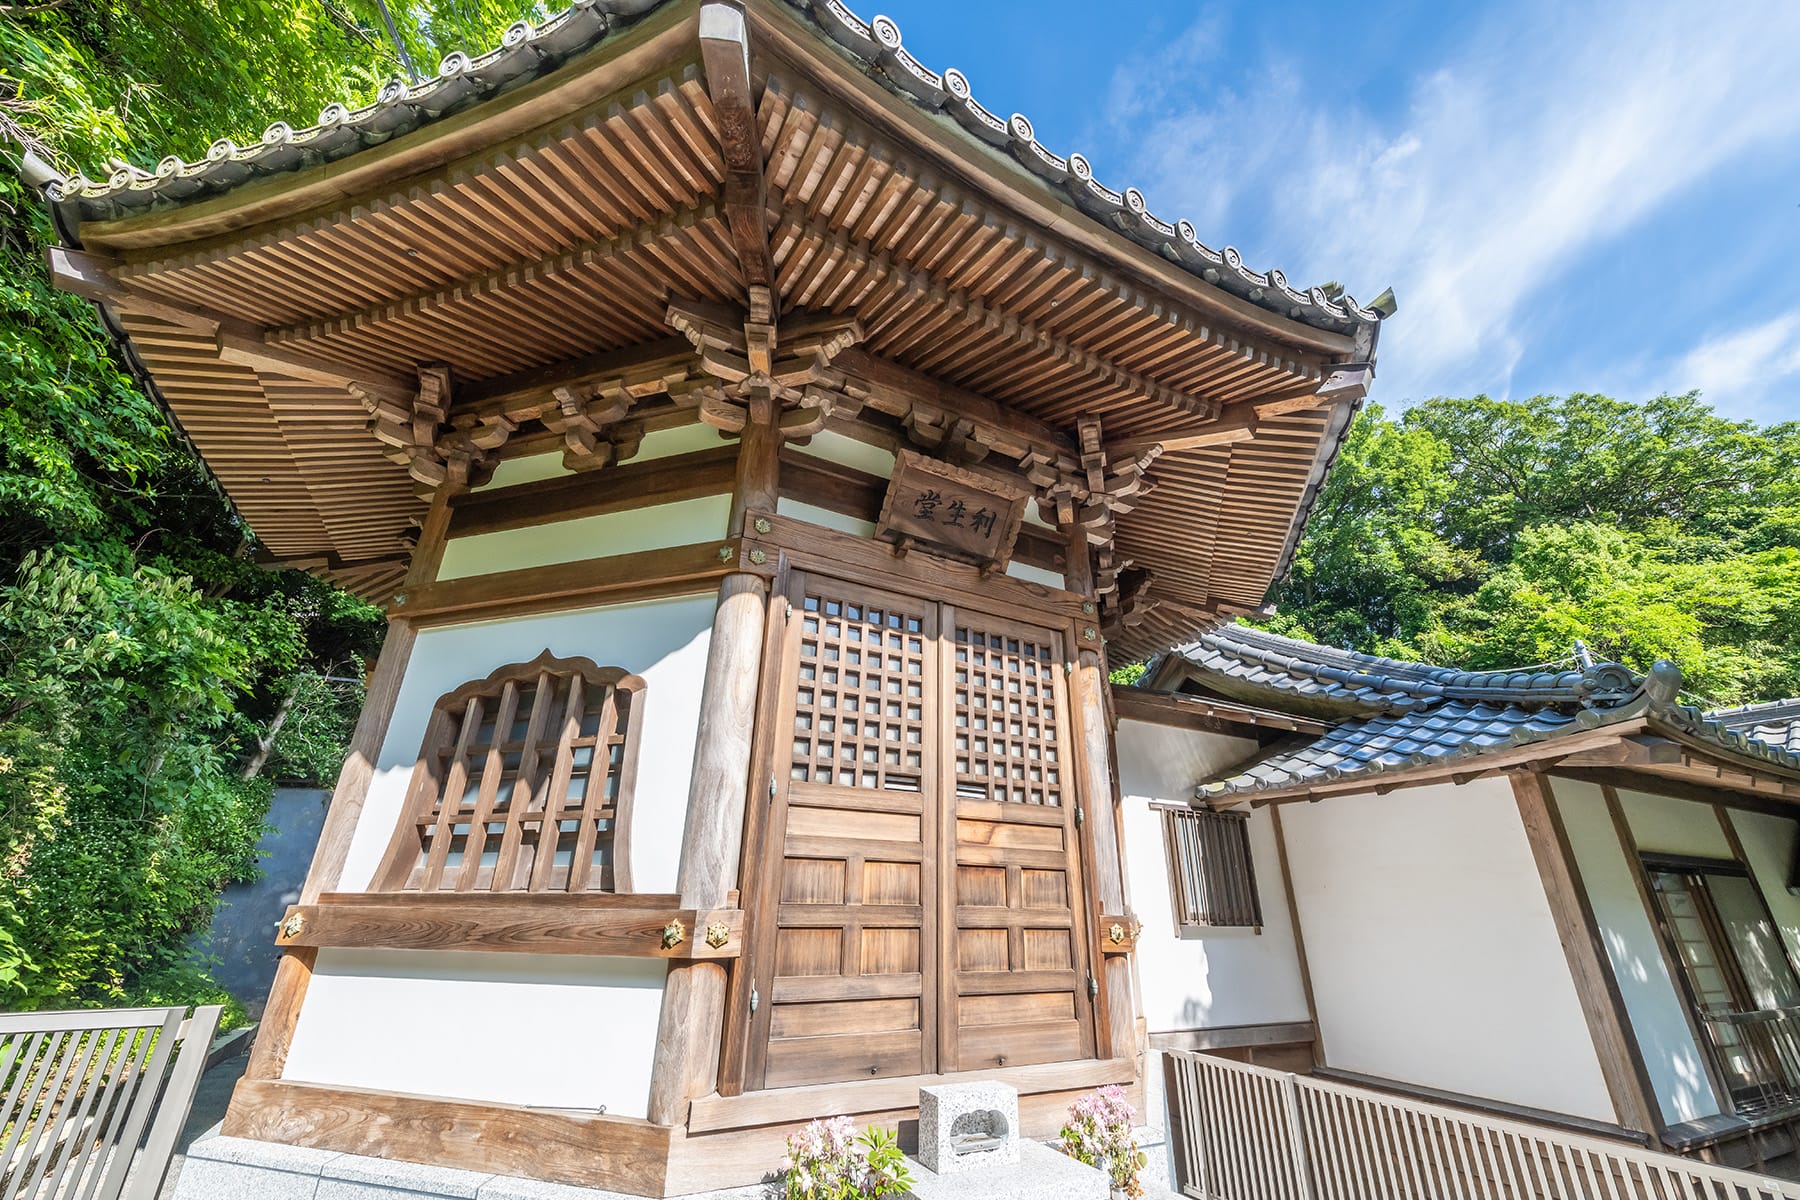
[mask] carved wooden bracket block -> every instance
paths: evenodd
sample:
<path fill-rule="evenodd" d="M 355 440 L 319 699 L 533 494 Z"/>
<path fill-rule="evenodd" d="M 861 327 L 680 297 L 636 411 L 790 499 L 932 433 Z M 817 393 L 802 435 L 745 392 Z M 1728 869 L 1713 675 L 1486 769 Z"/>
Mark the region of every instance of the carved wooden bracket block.
<path fill-rule="evenodd" d="M 369 412 L 371 433 L 386 447 L 385 456 L 408 470 L 422 496 L 428 498 L 446 482 L 462 488 L 483 482 L 491 473 L 495 453 L 517 429 L 517 422 L 503 415 L 461 414 L 451 423 L 452 388 L 450 367 L 440 364 L 420 366 L 418 392 L 409 405 L 391 395 L 367 390 L 353 383 L 348 386 Z"/>

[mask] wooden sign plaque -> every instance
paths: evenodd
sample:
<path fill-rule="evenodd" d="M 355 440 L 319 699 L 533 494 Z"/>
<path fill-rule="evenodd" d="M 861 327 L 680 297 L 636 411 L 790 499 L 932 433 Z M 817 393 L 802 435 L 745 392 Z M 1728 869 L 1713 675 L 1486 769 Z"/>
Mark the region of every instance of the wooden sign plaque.
<path fill-rule="evenodd" d="M 1029 494 L 1028 489 L 901 449 L 877 524 L 877 535 L 926 546 L 934 552 L 1003 570 L 1010 560 Z"/>

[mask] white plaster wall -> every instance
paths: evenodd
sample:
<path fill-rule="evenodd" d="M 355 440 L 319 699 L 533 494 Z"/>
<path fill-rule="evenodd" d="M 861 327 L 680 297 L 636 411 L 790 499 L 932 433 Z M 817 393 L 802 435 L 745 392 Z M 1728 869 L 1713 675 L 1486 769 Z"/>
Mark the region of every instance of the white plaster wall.
<path fill-rule="evenodd" d="M 282 1075 L 291 1080 L 490 1102 L 588 1110 L 641 1118 L 645 1116 L 666 966 L 662 960 L 463 952 L 321 949 Z"/>
<path fill-rule="evenodd" d="M 1489 779 L 1460 786 L 1445 784 L 1283 806 L 1282 819 L 1320 1029 L 1329 1063 L 1334 1067 L 1599 1120 L 1616 1118 L 1509 782 Z"/>
<path fill-rule="evenodd" d="M 728 525 L 730 495 L 723 494 L 449 540 L 437 578 L 453 579 L 664 548 L 724 538 Z"/>
<path fill-rule="evenodd" d="M 803 521 L 863 538 L 874 538 L 876 531 L 876 523 L 782 496 L 777 503 L 777 515 Z"/>
<path fill-rule="evenodd" d="M 1302 1022 L 1310 1019 L 1268 809 L 1255 810 L 1250 820 L 1250 842 L 1265 925 L 1260 935 L 1251 929 L 1215 929 L 1183 939 L 1175 931 L 1161 815 L 1150 805 L 1190 803 L 1195 785 L 1255 752 L 1256 741 L 1126 719 L 1116 733 L 1129 896 L 1143 927 L 1138 940 L 1137 962 L 1143 1015 L 1150 1033 L 1253 1024 Z"/>
<path fill-rule="evenodd" d="M 804 445 L 795 444 L 792 448 L 801 453 L 884 478 L 892 474 L 896 457 L 891 451 L 834 431 L 826 430 L 815 435 Z"/>
<path fill-rule="evenodd" d="M 1678 1123 L 1722 1111 L 1685 1018 L 1683 1002 L 1667 969 L 1653 925 L 1634 876 L 1638 866 L 1628 858 L 1599 787 L 1588 782 L 1558 778 L 1552 781 L 1556 803 L 1599 931 L 1665 1122 Z"/>
<path fill-rule="evenodd" d="M 1800 828 L 1794 818 L 1733 809 L 1729 813 L 1753 876 L 1770 908 L 1776 927 L 1791 958 L 1800 959 L 1800 897 L 1788 890 L 1789 873 Z"/>
<path fill-rule="evenodd" d="M 1735 857 L 1712 805 L 1655 794 L 1618 789 L 1620 803 L 1640 852 L 1659 852 L 1730 860 Z M 1558 796 L 1564 785 L 1557 783 Z"/>
<path fill-rule="evenodd" d="M 425 630 L 418 635 L 344 869 L 341 891 L 365 890 L 396 827 L 429 714 L 440 696 L 503 665 L 531 660 L 548 648 L 556 657 L 585 656 L 602 665 L 617 665 L 643 677 L 646 684 L 629 846 L 635 891 L 650 893 L 674 891 L 694 752 L 705 667 L 716 597 L 710 594 Z"/>

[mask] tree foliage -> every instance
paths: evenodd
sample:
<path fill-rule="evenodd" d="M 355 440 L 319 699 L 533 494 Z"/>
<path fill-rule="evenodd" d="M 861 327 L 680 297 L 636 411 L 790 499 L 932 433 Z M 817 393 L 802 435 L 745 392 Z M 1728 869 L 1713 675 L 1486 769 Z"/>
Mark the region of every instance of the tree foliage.
<path fill-rule="evenodd" d="M 1327 479 L 1287 580 L 1275 590 L 1277 631 L 1372 652 L 1483 670 L 1567 659 L 1579 638 L 1597 655 L 1644 669 L 1660 657 L 1676 663 L 1696 695 L 1721 705 L 1800 693 L 1800 422 L 1761 427 L 1720 417 L 1692 393 L 1632 404 L 1593 394 L 1514 401 L 1434 399 L 1393 418 L 1374 406 L 1359 417 Z"/>
<path fill-rule="evenodd" d="M 0 556 L 0 1004 L 22 1007 L 195 1000 L 215 990 L 186 956 L 186 937 L 207 922 L 222 883 L 251 873 L 273 777 L 330 783 L 361 694 L 356 682 L 380 639 L 379 611 L 308 576 L 254 565 L 258 546 L 159 406 L 137 386 L 90 305 L 49 286 L 43 249 L 54 240 L 46 211 L 11 170 L 0 170 Z M 66 172 L 107 173 L 114 158 L 148 168 L 168 153 L 196 159 L 216 137 L 252 140 L 275 118 L 306 125 L 330 102 L 366 103 L 384 81 L 406 71 L 375 0 L 307 0 L 290 6 L 257 0 L 74 0 L 0 10 L 0 156 L 16 167 L 24 145 Z M 390 7 L 405 54 L 428 73 L 450 48 L 486 49 L 520 16 L 543 16 L 515 0 L 442 0 Z"/>

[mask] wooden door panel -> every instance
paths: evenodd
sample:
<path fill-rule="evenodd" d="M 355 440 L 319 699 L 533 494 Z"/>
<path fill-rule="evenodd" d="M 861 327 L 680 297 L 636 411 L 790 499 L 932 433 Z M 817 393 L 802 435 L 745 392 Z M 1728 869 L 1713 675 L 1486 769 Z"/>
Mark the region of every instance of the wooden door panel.
<path fill-rule="evenodd" d="M 760 1074 L 764 1088 L 926 1072 L 935 1066 L 934 913 L 923 889 L 937 838 L 937 809 L 929 806 L 930 724 L 936 705 L 936 606 L 834 581 L 797 576 L 790 591 L 783 720 L 790 731 L 772 836 L 781 838 L 772 971 L 765 988 L 769 1005 Z"/>
<path fill-rule="evenodd" d="M 777 877 L 754 955 L 762 1010 L 752 1021 L 751 1086 L 771 1087 L 1081 1059 L 1095 1052 L 1086 926 L 1063 646 L 1059 633 L 817 577 L 794 576 L 789 593 L 775 791 L 765 861 Z"/>
<path fill-rule="evenodd" d="M 948 683 L 950 750 L 941 772 L 948 797 L 944 837 L 955 866 L 941 893 L 954 946 L 941 987 L 945 1069 L 976 1070 L 1091 1057 L 1094 1043 L 1085 945 L 1072 765 L 1067 759 L 1068 725 L 1061 637 L 1051 631 L 977 615 L 948 613 L 942 658 Z"/>

